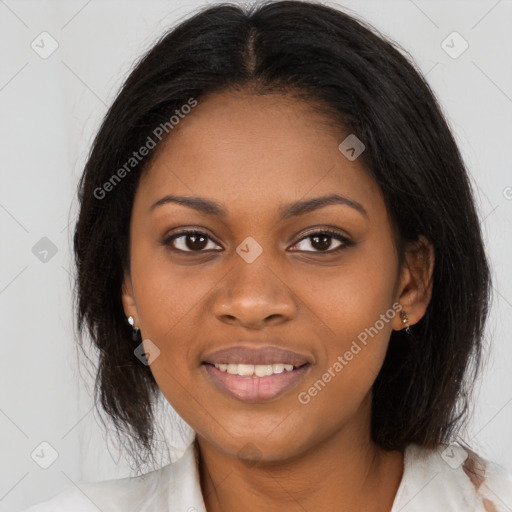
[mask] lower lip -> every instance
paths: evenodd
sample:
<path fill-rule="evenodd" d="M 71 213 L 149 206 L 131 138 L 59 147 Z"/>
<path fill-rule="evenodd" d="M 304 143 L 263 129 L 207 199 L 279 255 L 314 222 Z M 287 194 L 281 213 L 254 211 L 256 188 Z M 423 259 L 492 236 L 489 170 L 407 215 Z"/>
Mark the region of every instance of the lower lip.
<path fill-rule="evenodd" d="M 282 373 L 262 377 L 233 375 L 222 371 L 210 364 L 203 364 L 204 367 L 216 386 L 225 393 L 242 401 L 251 403 L 268 401 L 276 398 L 295 386 L 302 379 L 309 370 L 310 364 L 307 364 L 299 368 L 289 371 L 284 370 Z"/>

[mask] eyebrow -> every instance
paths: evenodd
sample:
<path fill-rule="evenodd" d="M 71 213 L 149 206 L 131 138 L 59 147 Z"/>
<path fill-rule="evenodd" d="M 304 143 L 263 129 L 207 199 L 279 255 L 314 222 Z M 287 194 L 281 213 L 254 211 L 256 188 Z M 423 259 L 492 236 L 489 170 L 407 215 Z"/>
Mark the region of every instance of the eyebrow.
<path fill-rule="evenodd" d="M 279 207 L 279 214 L 281 219 L 286 219 L 305 214 L 330 205 L 339 204 L 349 206 L 368 218 L 368 214 L 363 205 L 356 201 L 337 194 L 331 194 L 324 196 L 295 202 Z M 205 214 L 225 218 L 228 216 L 228 211 L 219 203 L 215 201 L 201 197 L 179 196 L 170 194 L 156 201 L 150 208 L 151 211 L 165 204 L 179 204 L 188 207 Z"/>

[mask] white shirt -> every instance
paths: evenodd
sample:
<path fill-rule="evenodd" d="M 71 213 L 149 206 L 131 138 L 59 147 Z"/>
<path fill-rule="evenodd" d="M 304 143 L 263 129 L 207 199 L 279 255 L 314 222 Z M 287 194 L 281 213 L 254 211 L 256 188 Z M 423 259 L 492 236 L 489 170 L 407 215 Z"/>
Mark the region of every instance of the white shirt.
<path fill-rule="evenodd" d="M 462 463 L 466 454 L 465 450 L 457 445 L 443 446 L 434 451 L 427 450 L 417 445 L 409 445 L 404 452 L 404 471 L 391 512 L 512 512 L 512 474 L 496 464 L 487 462 L 483 481 L 474 484 L 464 470 Z M 191 443 L 178 460 L 158 470 L 139 476 L 92 483 L 81 483 L 76 487 L 71 487 L 51 499 L 28 508 L 26 512 L 206 512 L 200 486 L 199 474 L 194 443 Z"/>

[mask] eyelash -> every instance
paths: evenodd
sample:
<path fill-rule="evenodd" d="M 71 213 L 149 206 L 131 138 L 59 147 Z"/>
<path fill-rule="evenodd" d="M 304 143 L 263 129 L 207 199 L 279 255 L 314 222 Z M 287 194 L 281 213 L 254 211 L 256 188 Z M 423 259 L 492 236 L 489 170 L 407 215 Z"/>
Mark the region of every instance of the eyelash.
<path fill-rule="evenodd" d="M 318 235 L 327 235 L 343 244 L 335 249 L 324 251 L 296 251 L 299 252 L 312 252 L 318 254 L 327 254 L 331 255 L 339 252 L 346 248 L 354 245 L 354 242 L 350 241 L 347 237 L 336 231 L 327 228 L 325 229 L 321 229 L 308 233 L 296 242 L 295 245 L 309 238 L 310 239 Z M 172 250 L 183 253 L 195 253 L 199 254 L 207 251 L 203 250 L 195 251 L 189 250 L 185 251 L 172 246 L 172 242 L 177 239 L 189 235 L 198 235 L 204 237 L 213 242 L 220 245 L 206 233 L 202 231 L 193 229 L 186 229 L 165 238 L 162 243 L 166 246 L 171 246 Z M 216 250 L 215 250 L 215 252 L 221 252 Z"/>

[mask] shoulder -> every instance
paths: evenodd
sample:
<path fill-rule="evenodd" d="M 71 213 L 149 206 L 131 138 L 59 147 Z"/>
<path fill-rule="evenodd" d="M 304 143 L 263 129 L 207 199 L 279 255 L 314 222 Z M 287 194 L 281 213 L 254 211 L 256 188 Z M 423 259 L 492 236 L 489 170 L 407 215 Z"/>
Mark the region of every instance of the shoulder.
<path fill-rule="evenodd" d="M 408 446 L 405 452 L 403 479 L 398 491 L 393 510 L 403 510 L 403 512 L 420 512 L 433 509 L 444 510 L 464 510 L 468 512 L 509 512 L 512 508 L 512 473 L 500 466 L 484 459 L 468 448 L 454 444 L 452 445 L 442 445 L 435 449 L 428 449 L 415 445 Z"/>
<path fill-rule="evenodd" d="M 97 482 L 77 482 L 52 498 L 34 505 L 23 512 L 96 512 L 100 510 L 104 512 L 127 512 L 133 510 L 167 510 L 167 493 L 170 477 L 170 465 L 160 469 L 140 476 Z M 164 503 L 165 509 L 161 508 Z"/>
<path fill-rule="evenodd" d="M 24 512 L 139 512 L 169 512 L 177 510 L 187 511 L 192 506 L 199 512 L 205 511 L 200 488 L 195 448 L 191 444 L 184 452 L 178 460 L 158 470 L 136 477 L 130 477 L 119 479 L 88 483 L 77 483 L 50 499 L 27 508 Z"/>

